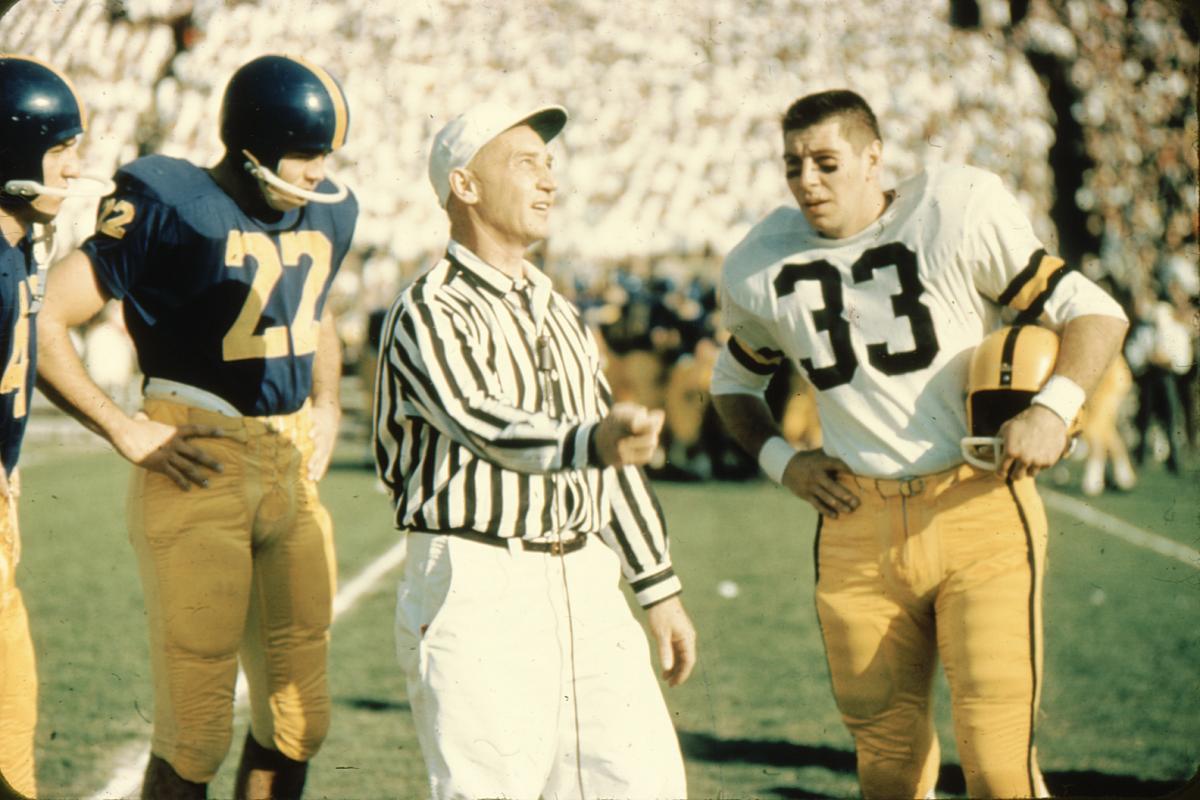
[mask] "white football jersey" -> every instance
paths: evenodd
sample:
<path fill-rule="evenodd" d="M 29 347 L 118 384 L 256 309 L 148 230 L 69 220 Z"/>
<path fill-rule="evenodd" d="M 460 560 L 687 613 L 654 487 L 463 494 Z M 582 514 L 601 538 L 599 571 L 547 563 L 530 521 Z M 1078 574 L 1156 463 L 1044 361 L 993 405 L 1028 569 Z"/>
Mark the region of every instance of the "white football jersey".
<path fill-rule="evenodd" d="M 891 478 L 933 473 L 961 463 L 960 440 L 966 433 L 964 394 L 970 353 L 999 322 L 1001 307 L 1008 306 L 1030 323 L 1039 319 L 1054 328 L 1082 312 L 1123 316 L 1121 309 L 1096 286 L 1045 252 L 1024 212 L 996 175 L 973 167 L 943 166 L 918 174 L 900 185 L 884 214 L 859 234 L 841 239 L 822 238 L 796 208 L 781 207 L 760 222 L 728 256 L 722 271 L 722 311 L 731 339 L 722 356 L 725 374 L 734 373 L 739 387 L 760 392 L 783 359 L 791 360 L 815 386 L 826 452 L 843 460 L 856 475 Z"/>

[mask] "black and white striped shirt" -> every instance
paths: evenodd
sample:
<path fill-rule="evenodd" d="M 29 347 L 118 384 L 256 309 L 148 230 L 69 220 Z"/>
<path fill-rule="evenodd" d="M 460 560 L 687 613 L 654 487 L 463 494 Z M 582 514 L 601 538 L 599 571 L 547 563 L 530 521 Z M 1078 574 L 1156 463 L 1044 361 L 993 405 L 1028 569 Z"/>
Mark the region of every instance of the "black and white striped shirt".
<path fill-rule="evenodd" d="M 644 607 L 681 591 L 671 565 L 663 514 L 643 472 L 635 467 L 601 468 L 588 448 L 593 432 L 612 402 L 596 343 L 573 304 L 552 289 L 550 279 L 528 263 L 523 287 L 453 240 L 444 259 L 405 289 L 393 304 L 383 330 L 374 404 L 375 455 L 378 472 L 391 494 L 398 528 L 449 533 L 468 531 L 500 537 L 540 539 L 558 532 L 598 533 L 619 556 L 625 576 Z"/>

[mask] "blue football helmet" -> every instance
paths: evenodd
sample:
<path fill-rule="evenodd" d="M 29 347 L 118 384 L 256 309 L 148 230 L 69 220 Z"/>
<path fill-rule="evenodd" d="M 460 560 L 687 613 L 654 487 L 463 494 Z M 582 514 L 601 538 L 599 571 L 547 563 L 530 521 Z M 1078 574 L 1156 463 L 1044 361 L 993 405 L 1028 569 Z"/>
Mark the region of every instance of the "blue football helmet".
<path fill-rule="evenodd" d="M 98 197 L 111 192 L 115 186 L 109 179 L 83 176 L 74 179 L 68 188 L 44 186 L 43 157 L 48 150 L 84 133 L 87 128 L 86 110 L 69 80 L 51 66 L 32 58 L 0 53 L 0 179 L 3 183 L 0 201 L 8 205 L 25 204 L 38 195 Z"/>
<path fill-rule="evenodd" d="M 234 73 L 225 91 L 221 107 L 220 136 L 228 151 L 245 155 L 244 168 L 257 179 L 281 191 L 313 202 L 338 203 L 349 194 L 344 185 L 330 177 L 336 188 L 334 192 L 310 192 L 280 179 L 275 173 L 281 158 L 290 153 L 330 153 L 344 145 L 349 125 L 348 105 L 339 83 L 323 68 L 302 58 L 282 55 L 265 55 L 246 63 Z"/>

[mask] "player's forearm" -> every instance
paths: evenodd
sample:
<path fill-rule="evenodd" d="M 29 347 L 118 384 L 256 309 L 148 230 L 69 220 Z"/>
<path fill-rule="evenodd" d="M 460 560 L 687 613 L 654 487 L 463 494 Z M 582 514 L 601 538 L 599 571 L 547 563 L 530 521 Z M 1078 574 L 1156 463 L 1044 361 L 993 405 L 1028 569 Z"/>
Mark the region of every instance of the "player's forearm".
<path fill-rule="evenodd" d="M 38 385 L 49 399 L 94 432 L 114 442 L 116 433 L 129 419 L 120 407 L 90 378 L 70 338 L 69 330 L 90 321 L 103 309 L 108 297 L 97 282 L 88 257 L 80 250 L 75 250 L 51 268 L 47 279 L 45 303 L 37 318 L 38 354 Z"/>
<path fill-rule="evenodd" d="M 38 386 L 49 400 L 93 432 L 113 442 L 122 425 L 129 422 L 129 418 L 116 402 L 90 378 L 70 339 L 68 328 L 54 317 L 41 314 L 38 323 Z"/>
<path fill-rule="evenodd" d="M 39 376 L 36 384 L 39 391 L 55 406 L 95 434 L 107 438 L 103 430 L 94 422 L 88 418 L 76 408 L 49 382 Z"/>
<path fill-rule="evenodd" d="M 1063 330 L 1060 349 L 1054 372 L 1075 382 L 1090 396 L 1108 365 L 1120 350 L 1128 327 L 1127 320 L 1105 315 L 1093 314 L 1077 317 L 1067 322 Z"/>
<path fill-rule="evenodd" d="M 341 344 L 337 334 L 333 314 L 326 308 L 320 326 L 318 344 L 313 366 L 313 382 L 311 396 L 314 407 L 340 411 L 340 398 L 339 389 L 341 369 Z"/>
<path fill-rule="evenodd" d="M 757 456 L 765 442 L 772 437 L 782 435 L 770 412 L 769 407 L 760 396 L 749 394 L 713 394 L 713 404 L 727 431 L 740 446 L 751 456 Z"/>

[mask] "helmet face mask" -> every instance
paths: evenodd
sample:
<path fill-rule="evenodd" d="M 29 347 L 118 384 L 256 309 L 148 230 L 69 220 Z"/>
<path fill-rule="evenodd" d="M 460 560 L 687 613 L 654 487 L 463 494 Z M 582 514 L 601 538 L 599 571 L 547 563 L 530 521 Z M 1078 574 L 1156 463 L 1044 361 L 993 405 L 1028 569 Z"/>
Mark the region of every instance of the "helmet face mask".
<path fill-rule="evenodd" d="M 991 471 L 998 469 L 1004 458 L 1003 440 L 997 436 L 1002 425 L 1028 408 L 1033 397 L 1050 377 L 1057 359 L 1059 342 L 1056 334 L 1048 329 L 1031 325 L 1003 327 L 986 336 L 971 356 L 968 377 L 966 403 L 968 435 L 961 440 L 961 454 L 966 462 L 978 468 Z"/>
<path fill-rule="evenodd" d="M 0 55 L 0 168 L 0 204 L 11 209 L 32 208 L 37 216 L 52 218 L 58 207 L 56 202 L 36 203 L 35 198 L 99 197 L 112 192 L 115 187 L 108 178 L 78 175 L 74 166 L 65 167 L 52 176 L 45 174 L 44 166 L 49 152 L 66 144 L 67 153 L 57 153 L 51 157 L 76 158 L 74 141 L 87 130 L 87 112 L 68 78 L 50 66 L 35 59 L 13 55 Z M 67 179 L 56 185 L 64 174 Z"/>
<path fill-rule="evenodd" d="M 282 158 L 299 154 L 329 154 L 344 145 L 349 124 L 348 107 L 341 87 L 333 77 L 320 67 L 301 58 L 281 55 L 266 55 L 246 63 L 234 73 L 225 91 L 221 109 L 220 135 L 228 153 L 243 157 L 242 167 L 257 180 L 267 203 L 273 207 L 294 207 L 308 202 L 339 203 L 349 194 L 346 187 L 331 177 L 333 192 L 312 191 L 284 180 L 277 174 Z"/>
<path fill-rule="evenodd" d="M 262 164 L 247 149 L 242 153 L 245 158 L 243 169 L 258 181 L 258 185 L 266 204 L 277 211 L 287 211 L 304 205 L 309 201 L 329 204 L 341 202 L 349 193 L 348 188 L 334 177 L 327 176 L 336 189 L 332 192 L 319 192 L 302 188 L 282 173 L 294 171 L 284 168 L 287 161 L 304 163 L 316 158 L 323 158 L 325 153 L 309 156 L 298 154 L 286 154 L 280 158 L 274 169 L 269 168 Z M 321 171 L 325 176 L 323 164 Z"/>

